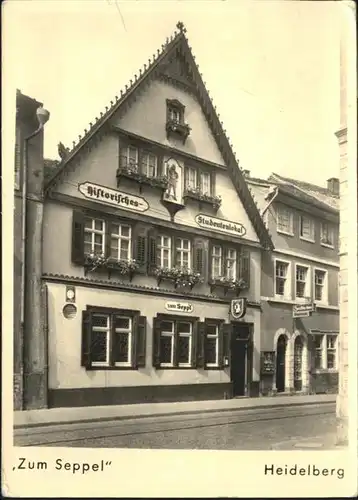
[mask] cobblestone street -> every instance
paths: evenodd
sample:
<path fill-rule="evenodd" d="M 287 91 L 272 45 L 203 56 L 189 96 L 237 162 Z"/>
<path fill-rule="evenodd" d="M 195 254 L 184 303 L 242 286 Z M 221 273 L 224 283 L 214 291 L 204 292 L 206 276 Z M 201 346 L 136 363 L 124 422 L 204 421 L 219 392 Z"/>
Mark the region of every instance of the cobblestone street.
<path fill-rule="evenodd" d="M 258 408 L 239 411 L 219 412 L 207 414 L 163 416 L 112 422 L 79 423 L 23 429 L 15 430 L 15 446 L 48 446 L 106 448 L 199 449 L 243 450 L 298 449 L 333 449 L 335 440 L 335 404 L 314 405 L 279 408 Z"/>

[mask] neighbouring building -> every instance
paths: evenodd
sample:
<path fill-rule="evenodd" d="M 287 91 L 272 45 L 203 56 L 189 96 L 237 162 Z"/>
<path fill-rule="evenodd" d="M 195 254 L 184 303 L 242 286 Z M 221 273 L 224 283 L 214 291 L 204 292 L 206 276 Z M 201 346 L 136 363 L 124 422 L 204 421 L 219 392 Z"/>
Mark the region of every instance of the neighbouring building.
<path fill-rule="evenodd" d="M 14 171 L 14 283 L 13 287 L 14 307 L 13 330 L 14 360 L 14 409 L 19 410 L 26 406 L 23 389 L 24 383 L 26 388 L 27 375 L 30 370 L 28 365 L 24 364 L 24 356 L 30 358 L 29 346 L 27 342 L 29 330 L 26 326 L 33 320 L 31 311 L 32 307 L 31 302 L 34 297 L 30 286 L 25 280 L 31 277 L 35 271 L 32 259 L 38 257 L 39 246 L 34 241 L 34 228 L 37 224 L 36 213 L 37 199 L 43 187 L 42 175 L 43 167 L 43 132 L 41 131 L 35 136 L 27 140 L 39 127 L 36 112 L 42 104 L 36 100 L 23 94 L 18 90 L 16 94 L 15 164 Z M 25 150 L 25 140 L 27 152 L 27 176 L 24 178 Z M 40 281 L 42 273 L 37 273 Z"/>
<path fill-rule="evenodd" d="M 328 179 L 326 188 L 274 174 L 266 180 L 253 178 L 246 171 L 246 180 L 253 195 L 259 206 L 275 247 L 273 253 L 264 253 L 262 261 L 261 300 L 262 313 L 261 320 L 261 394 L 298 392 L 313 393 L 336 392 L 338 385 L 338 354 L 339 308 L 338 282 L 339 272 L 339 179 L 334 178 Z"/>
<path fill-rule="evenodd" d="M 139 72 L 99 118 L 95 119 L 71 150 L 61 149 L 62 161 L 46 183 L 43 241 L 43 281 L 46 292 L 46 323 L 48 372 L 48 403 L 49 407 L 119 404 L 142 402 L 229 398 L 236 395 L 259 396 L 260 358 L 263 324 L 261 305 L 261 268 L 273 247 L 272 242 L 205 87 L 188 43 L 183 24 L 177 23 L 178 31 Z"/>

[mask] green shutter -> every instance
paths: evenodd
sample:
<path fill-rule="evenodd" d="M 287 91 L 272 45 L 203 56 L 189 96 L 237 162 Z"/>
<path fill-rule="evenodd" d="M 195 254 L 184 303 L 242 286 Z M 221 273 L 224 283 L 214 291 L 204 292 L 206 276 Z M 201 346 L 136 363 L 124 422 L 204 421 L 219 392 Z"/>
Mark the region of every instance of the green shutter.
<path fill-rule="evenodd" d="M 84 261 L 84 214 L 80 211 L 74 210 L 72 220 L 72 247 L 71 258 L 72 262 L 78 265 L 83 265 Z"/>
<path fill-rule="evenodd" d="M 197 368 L 197 361 L 198 341 L 198 321 L 194 321 L 192 326 L 193 330 L 192 331 L 191 354 L 191 364 L 192 368 Z"/>
<path fill-rule="evenodd" d="M 148 233 L 147 245 L 148 261 L 147 259 L 148 272 L 149 274 L 153 274 L 155 269 L 157 265 L 157 231 L 153 229 L 151 229 Z"/>
<path fill-rule="evenodd" d="M 139 266 L 138 270 L 143 272 L 146 268 L 148 250 L 147 249 L 147 228 L 141 224 L 137 224 L 134 228 L 132 240 L 133 242 L 133 253 L 132 251 L 133 258 Z"/>
<path fill-rule="evenodd" d="M 146 363 L 146 328 L 147 320 L 146 316 L 135 316 L 134 321 L 134 338 L 135 338 L 133 354 L 133 366 L 136 368 L 140 367 L 144 367 Z"/>
<path fill-rule="evenodd" d="M 81 366 L 86 368 L 90 368 L 91 364 L 91 356 L 90 352 L 91 342 L 91 332 L 92 328 L 91 321 L 91 313 L 88 310 L 82 311 L 82 331 L 81 354 Z"/>
<path fill-rule="evenodd" d="M 153 320 L 152 341 L 152 354 L 153 360 L 152 358 L 153 367 L 156 368 L 160 368 L 160 341 L 161 325 L 161 321 L 160 319 L 155 317 Z"/>
<path fill-rule="evenodd" d="M 200 273 L 204 278 L 206 274 L 205 257 L 205 244 L 203 240 L 201 239 L 196 239 L 194 240 L 193 251 L 193 257 L 194 263 L 193 267 L 195 272 Z"/>
<path fill-rule="evenodd" d="M 209 243 L 208 260 L 208 277 L 210 281 L 212 278 L 213 271 L 212 266 L 212 261 L 213 245 L 211 241 Z"/>
<path fill-rule="evenodd" d="M 250 251 L 244 248 L 241 251 L 240 255 L 239 266 L 239 278 L 244 280 L 246 283 L 248 289 L 250 286 Z"/>
<path fill-rule="evenodd" d="M 216 173 L 215 171 L 211 171 L 210 176 L 210 183 L 211 195 L 214 196 L 216 195 Z"/>
<path fill-rule="evenodd" d="M 197 325 L 197 341 L 196 362 L 197 368 L 203 368 L 205 365 L 205 323 L 203 322 L 198 322 Z"/>
<path fill-rule="evenodd" d="M 230 359 L 231 349 L 230 345 L 231 341 L 231 335 L 232 327 L 231 323 L 225 324 L 225 323 L 220 325 L 219 332 L 219 366 L 222 370 L 225 366 L 225 358 L 227 358 L 230 365 Z"/>

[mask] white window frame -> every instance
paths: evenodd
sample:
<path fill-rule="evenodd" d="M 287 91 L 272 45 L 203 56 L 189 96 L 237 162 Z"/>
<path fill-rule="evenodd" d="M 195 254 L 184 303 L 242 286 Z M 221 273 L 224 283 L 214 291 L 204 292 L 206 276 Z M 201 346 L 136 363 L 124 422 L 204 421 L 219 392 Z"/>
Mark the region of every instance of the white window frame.
<path fill-rule="evenodd" d="M 114 333 L 127 333 L 128 335 L 128 361 L 126 362 L 115 362 L 114 365 L 117 366 L 131 366 L 132 360 L 132 350 L 131 346 L 132 346 L 133 324 L 133 317 L 117 314 L 116 314 L 112 316 L 114 316 L 122 318 L 129 319 L 129 328 L 126 329 L 122 328 L 114 328 Z"/>
<path fill-rule="evenodd" d="M 131 260 L 132 250 L 132 229 L 130 225 L 126 224 L 119 223 L 115 222 L 119 227 L 119 234 L 113 233 L 111 231 L 110 239 L 111 237 L 111 242 L 112 244 L 112 240 L 117 239 L 118 241 L 118 250 L 117 257 L 115 257 L 119 260 L 126 260 L 120 258 L 121 250 L 121 245 L 122 241 L 127 241 L 129 242 L 128 249 L 128 259 L 125 261 L 129 262 Z M 129 228 L 129 235 L 128 237 L 124 236 L 121 235 L 122 229 L 124 227 Z M 112 247 L 111 249 L 111 254 L 112 252 Z"/>
<path fill-rule="evenodd" d="M 314 370 L 319 372 L 320 370 L 324 370 L 325 368 L 325 334 L 323 333 L 318 333 L 320 334 L 315 334 L 315 338 L 318 336 L 322 338 L 322 341 L 320 349 L 318 349 L 316 348 L 316 344 L 314 344 Z M 320 367 L 316 367 L 316 352 L 319 350 L 321 353 L 321 365 Z"/>
<path fill-rule="evenodd" d="M 211 195 L 211 178 L 210 173 L 206 172 L 200 172 L 200 192 L 203 194 Z M 203 186 L 203 179 L 204 177 L 207 178 L 208 182 L 208 190 L 206 191 L 204 191 Z"/>
<path fill-rule="evenodd" d="M 326 339 L 326 367 L 328 371 L 337 371 L 338 363 L 338 335 L 336 334 L 327 334 L 325 335 Z M 334 358 L 335 362 L 333 367 L 329 368 L 328 365 L 328 354 L 329 352 L 334 353 Z M 334 347 L 329 347 L 329 341 L 328 343 L 329 338 L 334 338 Z"/>
<path fill-rule="evenodd" d="M 217 329 L 215 334 L 209 334 L 205 332 L 205 337 L 208 338 L 214 339 L 216 340 L 215 347 L 215 353 L 216 351 L 215 359 L 215 363 L 205 363 L 206 368 L 214 368 L 219 366 L 219 326 L 220 325 L 209 322 L 204 326 L 213 326 Z M 204 350 L 204 354 L 205 356 L 205 352 Z"/>
<path fill-rule="evenodd" d="M 292 236 L 294 235 L 293 230 L 293 211 L 289 208 L 287 206 L 287 208 L 283 205 L 278 205 L 276 211 L 277 232 L 283 234 Z M 279 227 L 279 223 L 280 213 L 284 212 L 285 210 L 289 216 L 289 230 L 282 229 Z"/>
<path fill-rule="evenodd" d="M 94 366 L 98 366 L 105 367 L 110 366 L 110 344 L 111 326 L 110 315 L 105 313 L 97 312 L 99 313 L 93 313 L 93 316 L 101 317 L 105 317 L 107 320 L 107 326 L 105 327 L 91 326 L 92 331 L 91 330 L 91 335 L 92 337 L 92 332 L 104 332 L 106 333 L 106 361 L 100 362 L 102 361 L 92 361 L 92 358 L 91 361 L 91 365 Z M 92 355 L 91 350 L 90 352 L 90 358 Z"/>
<path fill-rule="evenodd" d="M 313 219 L 306 215 L 300 215 L 299 218 L 299 237 L 301 240 L 313 243 L 315 242 L 315 224 Z M 308 237 L 301 234 L 302 224 L 304 219 L 309 222 L 310 226 L 310 236 Z"/>
<path fill-rule="evenodd" d="M 332 224 L 329 222 L 323 221 L 321 222 L 320 231 L 320 242 L 321 246 L 333 249 L 334 247 L 334 228 Z M 323 226 L 326 225 L 327 227 L 328 232 L 332 233 L 331 234 L 331 238 L 332 242 L 331 244 L 326 242 L 322 241 L 323 237 Z"/>
<path fill-rule="evenodd" d="M 295 300 L 298 302 L 306 302 L 307 300 L 311 300 L 312 295 L 311 290 L 311 268 L 309 265 L 299 262 L 295 262 L 295 273 L 294 277 L 295 281 Z M 307 270 L 306 274 L 305 287 L 305 296 L 303 297 L 298 297 L 297 294 L 297 267 L 305 268 Z"/>
<path fill-rule="evenodd" d="M 157 244 L 157 251 L 159 248 L 160 252 L 159 263 L 158 263 L 160 267 L 167 267 L 163 265 L 164 259 L 163 253 L 164 255 L 164 250 L 168 250 L 168 268 L 170 269 L 172 266 L 172 237 L 165 235 L 158 235 Z M 168 239 L 169 246 L 165 246 L 163 242 L 164 238 Z M 158 242 L 159 239 L 159 244 Z"/>
<path fill-rule="evenodd" d="M 171 361 L 168 363 L 162 363 L 161 361 L 160 366 L 163 367 L 173 367 L 174 365 L 174 348 L 175 328 L 175 321 L 171 320 L 165 320 L 166 322 L 171 323 L 172 327 L 172 331 L 171 332 L 167 331 L 160 331 L 160 337 L 170 337 L 171 339 Z"/>
<path fill-rule="evenodd" d="M 124 153 L 123 156 L 125 159 L 126 167 L 131 169 L 135 171 L 138 171 L 138 164 L 139 152 L 138 148 L 134 146 L 129 145 L 124 149 Z M 136 155 L 135 166 L 131 165 L 130 162 L 130 150 L 135 151 L 136 153 Z"/>
<path fill-rule="evenodd" d="M 178 367 L 191 367 L 192 361 L 192 346 L 193 328 L 193 324 L 189 321 L 181 320 L 177 320 L 177 323 L 186 323 L 190 325 L 190 332 L 186 333 L 177 333 L 178 337 L 189 337 L 189 348 L 188 346 L 189 351 L 188 362 L 184 363 L 180 363 L 178 360 Z M 179 344 L 179 339 L 178 342 Z"/>
<path fill-rule="evenodd" d="M 90 253 L 96 254 L 95 249 L 95 234 L 99 234 L 102 235 L 102 255 L 105 255 L 106 241 L 106 221 L 99 218 L 87 217 L 84 219 L 92 221 L 91 222 L 92 228 L 88 228 L 85 223 L 84 232 L 86 233 L 90 233 L 91 235 L 91 249 Z M 95 225 L 96 221 L 98 221 L 102 222 L 102 230 L 95 229 Z M 86 252 L 85 253 L 86 255 L 90 255 Z M 84 246 L 86 243 L 88 242 L 84 242 Z"/>
<path fill-rule="evenodd" d="M 211 270 L 212 274 L 211 278 L 213 279 L 221 277 L 222 273 L 222 267 L 223 251 L 222 246 L 218 245 L 214 245 L 212 246 L 211 265 Z M 219 264 L 220 262 L 219 269 L 219 273 L 218 275 L 214 274 L 214 259 L 219 259 Z M 215 250 L 215 248 L 220 250 L 219 254 L 215 254 L 214 248 Z"/>
<path fill-rule="evenodd" d="M 338 354 L 339 356 L 338 343 L 339 341 L 338 334 L 334 333 L 327 333 L 324 332 L 315 334 L 316 335 L 322 336 L 322 340 L 321 349 L 322 354 L 321 358 L 322 362 L 320 369 L 315 366 L 315 370 L 317 373 L 325 371 L 332 372 L 338 372 Z M 328 368 L 328 351 L 334 352 L 335 356 L 335 366 L 332 368 Z M 328 347 L 328 337 L 335 337 L 335 344 L 334 348 Z M 315 354 L 317 350 L 315 347 Z"/>
<path fill-rule="evenodd" d="M 235 280 L 237 276 L 237 250 L 233 248 L 228 248 L 227 251 L 226 261 L 225 264 L 226 278 Z M 235 257 L 233 258 L 229 258 L 229 252 L 234 252 Z M 231 277 L 229 271 L 230 269 L 234 269 Z M 233 267 L 229 266 L 230 261 L 232 264 L 233 262 Z"/>
<path fill-rule="evenodd" d="M 191 265 L 191 243 L 190 239 L 186 238 L 176 238 L 176 246 L 175 250 L 176 254 L 176 262 L 178 267 L 183 268 L 188 268 L 190 271 Z M 186 254 L 188 255 L 188 266 L 184 265 L 184 261 L 183 257 L 185 253 Z M 183 248 L 183 244 L 184 240 L 188 242 L 188 248 Z M 179 239 L 180 243 L 180 245 L 178 248 L 177 243 Z"/>
<path fill-rule="evenodd" d="M 198 174 L 197 169 L 194 168 L 189 166 L 190 167 L 186 167 L 187 169 L 186 186 L 184 187 L 191 189 L 196 189 L 198 184 Z M 190 175 L 192 174 L 193 179 L 190 179 Z"/>
<path fill-rule="evenodd" d="M 326 269 L 321 268 L 317 267 L 313 267 L 313 295 L 314 301 L 318 303 L 319 304 L 328 305 L 328 270 Z M 315 280 L 316 276 L 316 271 L 325 273 L 324 282 L 322 289 L 322 298 L 323 299 L 319 300 L 316 298 L 316 284 Z"/>
<path fill-rule="evenodd" d="M 292 264 L 291 262 L 284 259 L 279 258 L 275 258 L 274 261 L 274 292 L 275 298 L 282 300 L 291 300 L 292 298 Z M 276 273 L 277 263 L 280 263 L 287 264 L 287 273 L 285 291 L 284 295 L 278 294 L 276 288 Z"/>
<path fill-rule="evenodd" d="M 144 174 L 148 177 L 153 178 L 157 176 L 158 174 L 158 160 L 157 156 L 153 153 L 148 151 L 143 151 L 141 159 L 142 164 L 142 168 L 145 168 Z M 150 176 L 149 169 L 150 165 L 149 161 L 150 157 L 154 158 L 155 160 L 154 170 L 154 174 Z"/>

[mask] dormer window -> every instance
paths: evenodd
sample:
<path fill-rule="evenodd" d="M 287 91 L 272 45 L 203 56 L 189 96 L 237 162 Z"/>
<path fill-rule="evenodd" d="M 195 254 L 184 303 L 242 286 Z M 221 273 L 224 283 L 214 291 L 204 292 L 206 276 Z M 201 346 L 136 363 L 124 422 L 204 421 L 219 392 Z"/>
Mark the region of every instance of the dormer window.
<path fill-rule="evenodd" d="M 186 140 L 190 133 L 190 128 L 188 124 L 186 124 L 184 120 L 185 106 L 176 100 L 171 100 L 167 99 L 167 111 L 166 126 L 167 138 L 174 138 L 181 139 L 184 145 Z"/>

